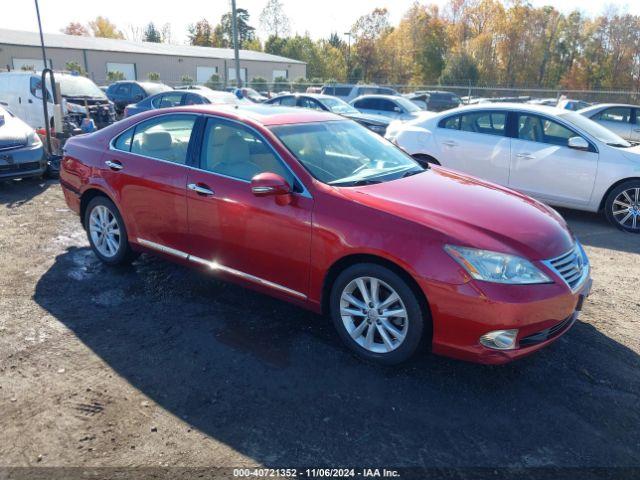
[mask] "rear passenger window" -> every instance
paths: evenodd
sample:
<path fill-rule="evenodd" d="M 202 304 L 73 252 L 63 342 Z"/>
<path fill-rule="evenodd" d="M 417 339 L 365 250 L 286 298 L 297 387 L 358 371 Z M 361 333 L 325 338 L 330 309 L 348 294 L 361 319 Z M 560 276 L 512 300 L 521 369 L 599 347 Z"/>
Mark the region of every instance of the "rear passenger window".
<path fill-rule="evenodd" d="M 161 95 L 152 101 L 154 108 L 167 108 L 171 107 L 180 106 L 184 95 L 184 93 L 172 92 Z"/>
<path fill-rule="evenodd" d="M 144 122 L 136 126 L 133 135 L 130 151 L 136 154 L 183 165 L 186 164 L 188 146 L 196 119 L 196 115 L 165 115 Z M 122 145 L 126 147 L 126 138 L 123 134 L 115 144 L 118 149 L 118 142 L 122 141 Z"/>
<path fill-rule="evenodd" d="M 296 106 L 296 97 L 291 96 L 287 96 L 280 99 L 279 104 L 283 106 Z"/>
<path fill-rule="evenodd" d="M 114 148 L 118 150 L 129 152 L 131 151 L 131 147 L 133 136 L 134 129 L 132 128 L 120 135 L 114 143 Z"/>
<path fill-rule="evenodd" d="M 598 120 L 615 122 L 622 123 L 629 123 L 631 116 L 631 108 L 623 107 L 615 107 L 606 109 L 596 116 Z"/>
<path fill-rule="evenodd" d="M 465 114 L 460 116 L 460 130 L 470 132 L 487 134 L 500 136 L 504 136 L 506 120 L 506 112 L 485 112 L 476 112 Z"/>
<path fill-rule="evenodd" d="M 293 187 L 295 186 L 293 174 L 289 171 L 275 155 L 268 145 L 259 137 L 249 130 L 241 126 L 213 119 L 209 119 L 206 126 L 202 151 L 201 168 L 208 171 L 244 181 L 250 181 L 255 175 L 265 172 L 272 172 L 281 176 Z"/>

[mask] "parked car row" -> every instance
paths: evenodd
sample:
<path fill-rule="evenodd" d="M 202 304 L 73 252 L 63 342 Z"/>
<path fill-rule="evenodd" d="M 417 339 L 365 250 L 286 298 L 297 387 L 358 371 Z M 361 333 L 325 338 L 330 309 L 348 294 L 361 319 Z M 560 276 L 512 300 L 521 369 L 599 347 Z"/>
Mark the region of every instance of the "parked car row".
<path fill-rule="evenodd" d="M 392 365 L 407 360 L 423 346 L 430 346 L 433 352 L 476 362 L 501 364 L 534 352 L 553 342 L 572 327 L 591 288 L 589 259 L 559 214 L 550 207 L 517 192 L 455 171 L 423 164 L 360 124 L 325 110 L 256 104 L 239 107 L 232 105 L 198 105 L 146 111 L 91 134 L 71 138 L 67 143 L 60 181 L 68 206 L 79 215 L 94 254 L 108 266 L 129 262 L 142 252 L 152 253 L 198 268 L 331 317 L 344 343 L 363 359 Z M 488 137 L 499 138 L 497 131 L 511 132 L 514 124 L 509 113 L 496 112 L 496 116 L 471 122 Z M 455 110 L 443 114 L 450 131 L 459 130 L 463 119 L 453 120 L 447 116 L 463 114 Z M 401 131 L 424 128 L 413 120 L 402 124 Z M 521 129 L 534 133 L 525 117 Z M 600 148 L 591 134 L 584 134 L 588 142 Z M 546 133 L 562 138 L 553 128 Z"/>

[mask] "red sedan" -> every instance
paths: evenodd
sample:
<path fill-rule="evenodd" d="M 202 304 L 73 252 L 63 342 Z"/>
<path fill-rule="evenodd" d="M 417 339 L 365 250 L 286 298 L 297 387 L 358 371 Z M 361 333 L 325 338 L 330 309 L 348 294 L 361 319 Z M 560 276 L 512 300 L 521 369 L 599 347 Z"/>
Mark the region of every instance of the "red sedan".
<path fill-rule="evenodd" d="M 61 182 L 67 203 L 80 216 L 95 255 L 109 266 L 131 261 L 140 251 L 157 254 L 180 263 L 203 268 L 227 279 L 331 316 L 344 342 L 363 358 L 391 365 L 406 360 L 423 344 L 440 354 L 483 363 L 503 363 L 534 352 L 558 338 L 572 326 L 590 289 L 590 267 L 584 251 L 556 211 L 528 197 L 439 167 L 424 168 L 392 144 L 358 124 L 326 112 L 256 105 L 248 107 L 190 107 L 142 113 L 89 135 L 69 139 L 62 164 Z"/>

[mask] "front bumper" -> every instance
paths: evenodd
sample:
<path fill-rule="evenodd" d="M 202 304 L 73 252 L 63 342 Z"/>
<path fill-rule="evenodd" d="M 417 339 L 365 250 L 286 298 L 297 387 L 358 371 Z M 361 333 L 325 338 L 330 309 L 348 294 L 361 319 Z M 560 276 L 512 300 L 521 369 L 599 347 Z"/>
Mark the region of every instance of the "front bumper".
<path fill-rule="evenodd" d="M 19 148 L 6 150 L 0 150 L 0 179 L 6 180 L 11 179 L 42 175 L 46 171 L 47 165 L 42 144 L 31 147 L 27 146 Z"/>
<path fill-rule="evenodd" d="M 573 326 L 580 313 L 584 300 L 590 293 L 592 281 L 588 275 L 581 285 L 572 292 L 568 286 L 562 283 L 534 285 L 501 285 L 472 281 L 462 285 L 428 284 L 422 285 L 430 303 L 433 323 L 433 336 L 432 349 L 434 353 L 478 363 L 491 364 L 503 364 L 533 353 L 556 340 Z M 480 345 L 479 338 L 489 331 L 519 329 L 515 348 L 510 350 L 496 350 Z"/>

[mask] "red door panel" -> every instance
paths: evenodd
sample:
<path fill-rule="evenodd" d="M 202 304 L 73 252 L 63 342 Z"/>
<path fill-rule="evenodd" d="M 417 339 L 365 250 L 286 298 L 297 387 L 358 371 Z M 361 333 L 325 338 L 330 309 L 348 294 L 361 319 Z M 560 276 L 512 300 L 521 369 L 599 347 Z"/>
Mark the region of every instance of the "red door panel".
<path fill-rule="evenodd" d="M 226 269 L 231 269 L 236 276 L 249 275 L 301 294 L 307 295 L 310 257 L 312 199 L 295 193 L 289 205 L 279 205 L 274 197 L 256 197 L 251 192 L 249 183 L 207 172 L 190 170 L 187 183 L 202 186 L 213 191 L 214 195 L 204 195 L 187 189 L 189 216 L 189 234 L 191 246 L 190 254 Z"/>
<path fill-rule="evenodd" d="M 116 191 L 119 198 L 119 206 L 129 233 L 130 240 L 137 243 L 141 239 L 183 251 L 187 251 L 186 237 L 188 232 L 186 198 L 185 194 L 188 168 L 185 166 L 139 156 L 125 152 L 110 150 L 104 156 L 105 161 L 116 162 L 123 166 L 121 170 L 113 170 L 105 164 L 104 178 Z"/>

